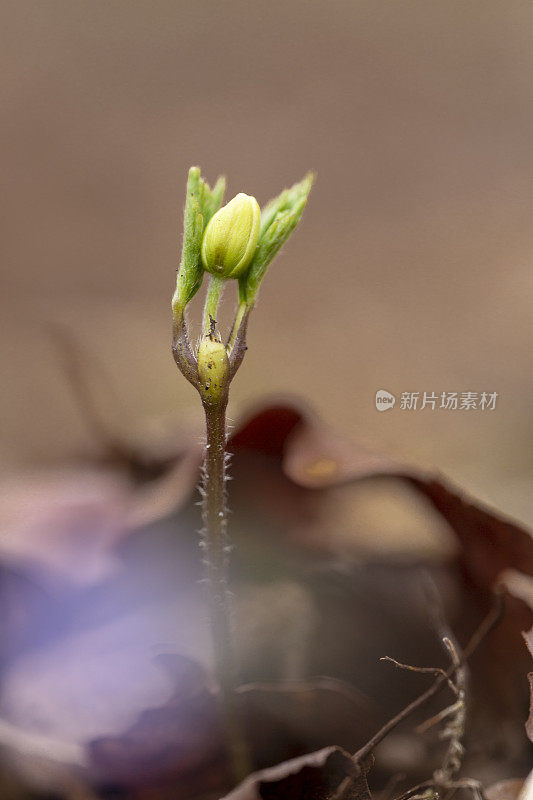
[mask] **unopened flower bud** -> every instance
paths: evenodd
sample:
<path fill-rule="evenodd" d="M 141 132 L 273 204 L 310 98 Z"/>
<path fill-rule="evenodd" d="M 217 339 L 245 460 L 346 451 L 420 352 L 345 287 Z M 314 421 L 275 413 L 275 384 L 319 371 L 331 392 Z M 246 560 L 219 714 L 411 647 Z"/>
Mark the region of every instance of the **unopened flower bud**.
<path fill-rule="evenodd" d="M 202 339 L 200 343 L 197 356 L 198 372 L 201 384 L 201 392 L 203 399 L 210 403 L 216 403 L 227 395 L 228 387 L 229 361 L 225 346 L 214 334 L 207 334 Z"/>
<path fill-rule="evenodd" d="M 202 261 L 206 270 L 223 278 L 238 278 L 243 275 L 250 263 L 257 246 L 260 227 L 260 209 L 256 199 L 243 193 L 239 193 L 236 197 L 214 214 L 207 226 L 204 234 L 201 251 Z"/>

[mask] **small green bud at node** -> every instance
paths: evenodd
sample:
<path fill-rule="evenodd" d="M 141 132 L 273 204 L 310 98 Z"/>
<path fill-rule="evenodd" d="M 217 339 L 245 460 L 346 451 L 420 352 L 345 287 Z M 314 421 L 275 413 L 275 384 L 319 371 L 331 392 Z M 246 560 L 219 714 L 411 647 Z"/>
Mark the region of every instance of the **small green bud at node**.
<path fill-rule="evenodd" d="M 197 356 L 198 372 L 201 384 L 200 391 L 203 399 L 211 404 L 215 404 L 226 396 L 228 391 L 229 361 L 225 346 L 215 334 L 210 333 L 204 336 L 200 343 Z"/>
<path fill-rule="evenodd" d="M 239 193 L 236 197 L 214 214 L 206 228 L 203 239 L 201 251 L 202 262 L 206 270 L 213 274 L 225 279 L 232 278 L 238 278 L 243 275 L 250 263 L 257 247 L 260 228 L 260 209 L 256 199 L 243 193 Z"/>

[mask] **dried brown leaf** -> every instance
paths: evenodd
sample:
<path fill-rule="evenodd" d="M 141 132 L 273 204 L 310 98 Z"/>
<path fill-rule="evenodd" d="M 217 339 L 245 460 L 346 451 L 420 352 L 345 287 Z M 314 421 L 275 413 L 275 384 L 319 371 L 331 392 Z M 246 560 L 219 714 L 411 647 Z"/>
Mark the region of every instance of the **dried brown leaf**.
<path fill-rule="evenodd" d="M 529 672 L 527 677 L 528 677 L 530 693 L 530 702 L 529 715 L 525 725 L 527 734 L 531 741 L 533 741 L 533 672 Z M 533 657 L 533 627 L 523 634 L 525 640 L 530 653 Z"/>
<path fill-rule="evenodd" d="M 338 747 L 331 746 L 282 763 L 273 767 L 254 773 L 222 800 L 311 800 L 330 800 L 343 781 L 348 777 L 355 778 L 359 776 L 361 771 L 347 752 Z"/>

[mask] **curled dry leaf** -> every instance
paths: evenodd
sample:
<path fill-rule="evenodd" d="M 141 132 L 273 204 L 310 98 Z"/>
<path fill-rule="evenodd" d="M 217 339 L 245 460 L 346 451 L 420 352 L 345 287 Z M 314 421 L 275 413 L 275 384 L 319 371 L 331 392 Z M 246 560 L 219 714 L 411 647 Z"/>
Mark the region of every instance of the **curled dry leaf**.
<path fill-rule="evenodd" d="M 253 774 L 222 800 L 310 800 L 331 800 L 336 791 L 346 778 L 356 778 L 361 772 L 360 768 L 355 764 L 348 753 L 340 748 L 331 746 L 285 762 Z"/>
<path fill-rule="evenodd" d="M 461 562 L 473 587 L 482 594 L 489 595 L 495 580 L 504 569 L 514 568 L 533 576 L 533 541 L 529 532 L 519 525 L 466 496 L 443 478 L 373 452 L 344 438 L 321 425 L 308 411 L 292 406 L 281 404 L 260 409 L 235 430 L 228 445 L 237 459 L 248 453 L 260 454 L 279 464 L 280 472 L 295 486 L 308 493 L 299 497 L 312 501 L 316 494 L 342 484 L 351 484 L 363 479 L 382 477 L 393 477 L 406 482 L 425 497 L 454 532 L 460 543 Z M 325 537 L 324 547 L 331 547 L 331 540 Z"/>
<path fill-rule="evenodd" d="M 121 471 L 85 466 L 79 470 L 58 470 L 20 476 L 16 479 L 4 479 L 0 484 L 0 562 L 4 567 L 23 570 L 39 584 L 56 593 L 72 586 L 92 586 L 113 575 L 120 566 L 116 551 L 122 541 L 135 530 L 165 516 L 170 508 L 179 509 L 189 498 L 196 482 L 201 460 L 200 448 L 192 448 L 179 456 L 158 480 L 137 484 Z"/>
<path fill-rule="evenodd" d="M 529 714 L 528 718 L 526 722 L 526 730 L 529 737 L 532 742 L 533 740 L 533 672 L 528 673 L 528 677 L 530 689 L 530 705 Z M 533 639 L 532 631 L 529 632 Z"/>
<path fill-rule="evenodd" d="M 502 577 L 502 581 L 511 594 L 523 600 L 533 611 L 533 579 L 516 570 L 507 570 Z M 529 682 L 530 700 L 529 716 L 525 724 L 527 734 L 530 740 L 533 741 L 533 672 L 529 672 L 527 676 Z M 527 647 L 533 658 L 533 626 L 528 630 L 523 632 L 523 636 Z M 528 787 L 529 791 L 533 791 L 531 784 Z"/>
<path fill-rule="evenodd" d="M 174 692 L 163 705 L 143 710 L 131 726 L 116 735 L 96 738 L 89 743 L 88 749 L 93 767 L 101 780 L 115 785 L 143 787 L 157 783 L 160 789 L 171 786 L 173 798 L 187 798 L 196 791 L 214 789 L 227 782 L 226 760 L 218 721 L 215 695 L 209 688 L 205 671 L 197 664 L 185 658 L 173 655 L 159 657 L 158 661 L 172 677 Z"/>
<path fill-rule="evenodd" d="M 124 476 L 111 471 L 83 469 L 79 473 L 63 471 L 29 475 L 3 481 L 0 485 L 0 558 L 3 565 L 15 569 L 23 568 L 38 582 L 57 591 L 60 586 L 95 584 L 112 573 L 118 564 L 114 552 L 119 541 L 127 532 L 125 520 L 131 496 L 131 486 Z"/>
<path fill-rule="evenodd" d="M 533 741 L 533 672 L 529 672 L 527 677 L 528 677 L 530 693 L 530 702 L 529 715 L 525 725 L 526 727 L 526 731 L 530 740 Z M 533 657 L 533 627 L 523 634 L 526 643 L 530 653 Z"/>

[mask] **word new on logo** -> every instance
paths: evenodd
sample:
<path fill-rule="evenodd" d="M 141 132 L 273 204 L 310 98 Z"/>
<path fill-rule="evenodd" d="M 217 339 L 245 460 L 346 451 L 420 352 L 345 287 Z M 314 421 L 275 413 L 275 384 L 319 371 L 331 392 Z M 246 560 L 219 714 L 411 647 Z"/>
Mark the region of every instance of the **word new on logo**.
<path fill-rule="evenodd" d="M 375 397 L 375 406 L 378 411 L 386 411 L 393 408 L 396 402 L 395 396 L 391 393 L 383 389 L 381 389 L 376 392 Z"/>

